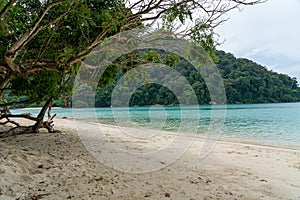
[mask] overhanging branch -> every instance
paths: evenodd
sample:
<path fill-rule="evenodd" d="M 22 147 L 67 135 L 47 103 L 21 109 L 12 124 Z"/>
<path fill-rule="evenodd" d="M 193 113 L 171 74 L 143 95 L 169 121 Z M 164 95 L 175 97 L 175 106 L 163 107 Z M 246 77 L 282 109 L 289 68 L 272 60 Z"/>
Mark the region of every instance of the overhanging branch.
<path fill-rule="evenodd" d="M 60 2 L 49 4 L 48 5 L 43 12 L 39 18 L 39 20 L 34 24 L 33 28 L 22 36 L 20 40 L 19 40 L 8 50 L 8 54 L 10 54 L 15 55 L 17 50 L 21 48 L 23 46 L 31 40 L 28 40 L 42 28 L 41 23 L 45 16 L 49 11 L 49 10 L 57 5 L 64 3 L 62 1 Z"/>
<path fill-rule="evenodd" d="M 16 1 L 17 0 L 10 0 L 6 5 L 0 12 L 0 20 L 3 18 L 8 11 L 13 5 Z"/>
<path fill-rule="evenodd" d="M 68 61 L 68 65 L 71 66 L 76 63 L 79 62 L 80 62 L 86 58 L 89 54 L 92 49 L 93 48 L 102 42 L 104 38 L 108 31 L 108 29 L 105 29 L 99 34 L 98 35 L 93 42 L 92 42 L 80 52 L 74 57 L 72 58 Z"/>
<path fill-rule="evenodd" d="M 22 66 L 22 71 L 24 71 L 24 73 L 31 74 L 36 72 L 45 70 L 49 71 L 66 72 L 66 70 L 65 69 L 61 69 L 60 70 L 58 62 L 53 60 L 47 59 L 43 59 L 37 60 L 31 59 L 23 62 L 19 63 L 20 66 Z"/>

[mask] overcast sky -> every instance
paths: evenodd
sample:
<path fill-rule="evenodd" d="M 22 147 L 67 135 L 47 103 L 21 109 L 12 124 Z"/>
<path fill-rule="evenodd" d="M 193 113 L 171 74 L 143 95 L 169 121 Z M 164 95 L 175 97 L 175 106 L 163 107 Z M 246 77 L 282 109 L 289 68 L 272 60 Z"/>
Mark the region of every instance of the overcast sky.
<path fill-rule="evenodd" d="M 225 40 L 225 41 L 218 49 L 233 53 L 237 57 L 242 57 L 250 59 L 274 71 L 287 74 L 292 77 L 297 77 L 299 83 L 300 81 L 300 0 L 269 0 L 265 3 L 248 7 L 244 7 L 242 11 L 233 11 L 228 14 L 229 20 L 215 30 L 220 36 L 220 41 Z"/>

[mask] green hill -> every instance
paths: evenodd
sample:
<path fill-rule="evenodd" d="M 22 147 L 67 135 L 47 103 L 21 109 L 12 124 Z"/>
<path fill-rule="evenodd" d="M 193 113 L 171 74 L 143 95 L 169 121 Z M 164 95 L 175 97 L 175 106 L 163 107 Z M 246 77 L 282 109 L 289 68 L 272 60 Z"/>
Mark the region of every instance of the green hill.
<path fill-rule="evenodd" d="M 287 75 L 274 72 L 250 60 L 242 58 L 235 58 L 232 54 L 221 51 L 217 51 L 216 54 L 220 60 L 216 64 L 222 77 L 226 92 L 227 99 L 227 103 L 254 103 L 289 102 L 295 102 L 300 100 L 300 90 L 296 78 L 292 78 Z M 174 94 L 168 89 L 157 84 L 151 84 L 141 87 L 131 96 L 130 103 L 131 106 L 136 105 L 153 105 L 157 104 L 164 105 L 173 105 L 178 104 L 178 101 Z M 211 101 L 207 87 L 201 75 L 185 60 L 181 60 L 173 67 L 176 69 L 186 78 L 194 90 L 197 96 L 199 104 L 206 104 Z M 96 94 L 96 107 L 110 106 L 111 102 L 111 93 L 113 90 L 119 77 L 123 76 L 123 72 L 115 77 L 114 81 L 99 87 Z M 186 92 L 184 98 L 190 97 Z M 176 87 L 176 82 L 173 83 Z"/>
<path fill-rule="evenodd" d="M 227 95 L 227 99 L 229 103 L 241 102 L 244 103 L 255 103 L 278 102 L 292 102 L 300 100 L 300 89 L 297 82 L 296 78 L 292 78 L 287 75 L 274 72 L 268 70 L 264 67 L 250 60 L 242 58 L 235 58 L 232 54 L 222 51 L 218 51 L 217 54 L 219 58 L 219 62 L 217 64 L 219 70 L 223 77 Z"/>

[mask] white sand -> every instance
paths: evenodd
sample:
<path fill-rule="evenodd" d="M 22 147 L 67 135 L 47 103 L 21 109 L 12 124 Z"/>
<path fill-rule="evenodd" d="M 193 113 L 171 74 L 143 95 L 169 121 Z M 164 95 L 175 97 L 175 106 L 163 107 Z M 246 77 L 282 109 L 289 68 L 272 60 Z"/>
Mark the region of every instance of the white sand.
<path fill-rule="evenodd" d="M 180 144 L 170 134 L 161 134 L 148 138 L 143 138 L 145 132 L 138 129 L 124 129 L 131 134 L 127 135 L 117 127 L 106 125 L 100 125 L 102 137 L 95 137 L 93 131 L 89 130 L 95 128 L 95 124 L 80 122 L 79 127 L 85 127 L 85 141 L 88 146 L 88 152 L 75 130 L 74 121 L 66 119 L 57 119 L 55 123 L 57 128 L 63 131 L 63 133 L 49 134 L 32 134 L 0 139 L 0 199 L 101 199 L 296 199 L 300 199 L 300 152 L 295 150 L 247 144 L 219 141 L 215 147 L 204 159 L 200 159 L 199 153 L 204 140 L 180 137 L 184 142 L 194 141 L 188 150 L 182 152 Z M 178 150 L 184 154 L 178 159 L 171 158 Z M 146 173 L 131 173 L 123 172 L 130 169 L 134 172 L 146 170 L 151 171 Z M 118 149 L 129 152 L 130 156 L 122 156 Z M 114 170 L 106 165 L 115 164 L 114 168 L 124 171 Z M 167 149 L 166 153 L 162 157 L 160 151 Z M 119 148 L 111 148 L 107 142 Z M 111 163 L 107 163 L 109 157 L 113 159 Z M 151 169 L 163 168 L 152 172 Z M 170 143 L 175 144 L 168 149 Z M 99 154 L 98 161 L 95 157 Z M 136 134 L 140 137 L 132 137 Z"/>

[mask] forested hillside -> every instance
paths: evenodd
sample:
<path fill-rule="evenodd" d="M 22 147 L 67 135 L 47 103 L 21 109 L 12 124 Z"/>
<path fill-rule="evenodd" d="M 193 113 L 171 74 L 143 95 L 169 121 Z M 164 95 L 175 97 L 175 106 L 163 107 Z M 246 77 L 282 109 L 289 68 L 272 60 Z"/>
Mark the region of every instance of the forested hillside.
<path fill-rule="evenodd" d="M 287 75 L 269 71 L 264 67 L 250 60 L 242 58 L 235 58 L 232 54 L 221 51 L 217 51 L 216 54 L 219 59 L 216 63 L 224 82 L 227 98 L 227 103 L 256 103 L 279 102 L 294 102 L 300 100 L 300 89 L 295 78 L 292 78 Z M 168 89 L 157 84 L 150 84 L 141 87 L 131 96 L 130 105 L 153 105 L 157 104 L 164 105 L 171 105 L 178 104 L 178 101 L 174 94 Z M 173 67 L 176 69 L 187 79 L 194 90 L 197 96 L 199 104 L 206 104 L 210 102 L 210 94 L 204 81 L 200 74 L 185 60 L 182 60 Z M 111 94 L 119 77 L 123 75 L 119 72 L 114 81 L 108 84 L 100 85 L 96 94 L 96 107 L 111 106 Z M 189 94 L 184 93 L 185 97 L 189 99 Z M 216 102 L 220 104 L 225 102 Z"/>
<path fill-rule="evenodd" d="M 298 86 L 296 78 L 292 78 L 287 75 L 269 71 L 264 67 L 254 62 L 247 59 L 241 58 L 235 58 L 232 54 L 222 51 L 218 51 L 217 54 L 219 58 L 217 65 L 223 78 L 226 90 L 228 103 L 233 103 L 237 102 L 248 103 L 281 102 L 288 102 L 299 101 L 300 97 L 300 89 Z"/>

